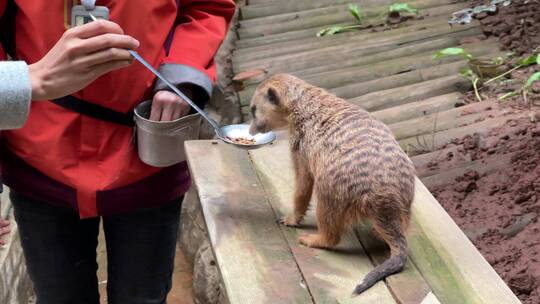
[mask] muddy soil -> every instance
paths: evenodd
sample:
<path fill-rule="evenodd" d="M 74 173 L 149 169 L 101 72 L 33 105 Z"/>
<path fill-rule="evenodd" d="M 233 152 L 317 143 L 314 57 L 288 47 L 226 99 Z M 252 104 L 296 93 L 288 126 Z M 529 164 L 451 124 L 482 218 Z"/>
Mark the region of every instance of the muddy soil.
<path fill-rule="evenodd" d="M 529 96 L 529 103 L 525 103 L 519 95 L 501 104 L 508 111 L 525 114 L 523 119 L 509 120 L 503 126 L 493 129 L 487 135 L 471 134 L 440 147 L 444 149 L 458 147 L 457 152 L 441 153 L 423 167 L 417 169 L 423 173 L 430 170 L 443 172 L 463 165 L 463 160 L 476 161 L 487 165 L 493 162 L 498 162 L 500 167 L 483 174 L 469 169 L 450 184 L 429 188 L 434 195 L 502 278 L 523 303 L 530 304 L 540 303 L 540 222 L 538 218 L 540 214 L 540 108 L 540 95 L 534 93 Z M 510 88 L 503 84 L 485 88 L 482 94 L 486 100 L 494 100 Z M 516 71 L 514 82 L 520 83 L 531 74 L 529 70 Z M 467 95 L 468 102 L 475 102 L 474 95 Z"/>
<path fill-rule="evenodd" d="M 506 125 L 492 131 L 486 141 L 492 144 L 469 144 L 463 153 L 473 154 L 477 160 L 490 155 L 509 155 L 510 159 L 505 169 L 482 175 L 475 171 L 469 171 L 455 179 L 455 183 L 430 189 L 438 200 L 517 296 L 524 303 L 540 303 L 540 222 L 538 218 L 540 211 L 540 122 L 531 123 L 529 118 L 511 121 Z M 473 137 L 466 137 L 461 143 L 474 142 Z"/>
<path fill-rule="evenodd" d="M 480 21 L 485 36 L 490 37 L 497 37 L 501 44 L 502 49 L 516 52 L 519 55 L 532 51 L 540 47 L 540 2 L 533 0 L 513 0 L 511 5 L 505 7 L 500 5 L 497 13 L 493 15 L 482 13 L 475 17 Z M 473 5 L 489 4 L 492 1 L 473 1 Z"/>
<path fill-rule="evenodd" d="M 420 172 L 439 171 L 444 172 L 463 165 L 463 159 L 489 164 L 497 161 L 501 166 L 484 174 L 471 170 L 466 170 L 451 183 L 430 188 L 433 194 L 512 290 L 524 304 L 540 304 L 540 204 L 540 93 L 540 86 L 536 84 L 526 104 L 521 96 L 515 96 L 500 103 L 507 111 L 524 114 L 522 119 L 510 120 L 500 127 L 490 130 L 486 135 L 471 134 L 440 147 L 442 149 L 457 147 L 453 152 L 441 153 L 424 166 L 416 169 Z M 535 69 L 520 69 L 513 73 L 513 79 L 481 89 L 483 100 L 494 101 L 503 94 L 520 86 Z M 465 97 L 467 102 L 476 102 L 474 95 L 471 93 Z"/>

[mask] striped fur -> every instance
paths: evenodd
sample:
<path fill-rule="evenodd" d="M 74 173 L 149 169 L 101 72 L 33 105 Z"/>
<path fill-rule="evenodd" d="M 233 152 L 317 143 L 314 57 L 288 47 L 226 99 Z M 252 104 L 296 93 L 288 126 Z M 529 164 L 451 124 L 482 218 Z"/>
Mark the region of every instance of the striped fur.
<path fill-rule="evenodd" d="M 368 274 L 356 288 L 353 294 L 359 294 L 387 276 L 402 270 L 407 258 L 407 248 L 404 232 L 410 219 L 410 208 L 414 194 L 414 169 L 413 164 L 397 143 L 388 127 L 361 108 L 335 96 L 320 88 L 311 85 L 291 75 L 277 73 L 259 85 L 251 102 L 253 118 L 251 133 L 262 132 L 288 127 L 290 132 L 290 143 L 296 178 L 296 188 L 294 198 L 294 212 L 283 219 L 283 223 L 289 226 L 298 226 L 305 214 L 312 194 L 316 195 L 318 204 L 316 210 L 318 233 L 299 237 L 299 241 L 308 247 L 330 248 L 338 243 L 343 232 L 363 219 L 371 219 L 376 232 L 390 247 L 391 257 Z"/>

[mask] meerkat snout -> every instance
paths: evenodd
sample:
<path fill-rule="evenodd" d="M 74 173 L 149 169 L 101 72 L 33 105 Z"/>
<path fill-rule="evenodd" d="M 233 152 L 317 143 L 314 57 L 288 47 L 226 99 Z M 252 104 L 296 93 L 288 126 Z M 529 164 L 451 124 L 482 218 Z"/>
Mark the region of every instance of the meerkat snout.
<path fill-rule="evenodd" d="M 250 125 L 250 134 L 254 135 L 258 133 L 264 133 L 288 126 L 288 112 L 287 99 L 280 88 L 270 79 L 260 84 L 250 103 L 250 109 L 252 117 L 252 121 Z"/>

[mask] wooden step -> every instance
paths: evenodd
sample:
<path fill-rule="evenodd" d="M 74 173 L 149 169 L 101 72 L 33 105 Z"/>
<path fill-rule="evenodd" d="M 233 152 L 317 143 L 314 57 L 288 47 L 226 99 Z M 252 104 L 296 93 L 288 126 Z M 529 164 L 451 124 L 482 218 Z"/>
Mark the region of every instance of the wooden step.
<path fill-rule="evenodd" d="M 453 75 L 445 77 L 396 88 L 375 92 L 354 98 L 350 99 L 351 102 L 359 105 L 369 111 L 376 111 L 401 105 L 433 97 L 458 91 L 464 91 L 470 87 L 469 81 L 458 75 Z"/>
<path fill-rule="evenodd" d="M 416 40 L 420 40 L 422 35 L 431 31 L 452 30 L 458 31 L 477 26 L 479 25 L 475 23 L 465 26 L 452 28 L 445 23 L 441 22 L 440 18 L 430 18 L 417 22 L 404 24 L 404 26 L 399 28 L 388 30 L 379 29 L 376 32 L 371 29 L 367 29 L 343 33 L 332 36 L 316 37 L 315 36 L 283 42 L 247 48 L 238 48 L 233 52 L 234 60 L 242 58 L 245 61 L 249 60 L 262 59 L 284 54 L 298 52 L 313 50 L 313 48 L 324 49 L 322 48 L 338 45 L 350 44 L 369 41 L 387 41 L 390 39 L 398 39 L 404 35 L 411 34 L 411 32 L 417 31 L 419 35 Z"/>
<path fill-rule="evenodd" d="M 320 8 L 315 10 L 283 15 L 276 15 L 266 18 L 261 23 L 256 19 L 252 21 L 245 22 L 244 25 L 241 21 L 238 31 L 240 39 L 259 37 L 291 31 L 320 26 L 331 25 L 342 22 L 353 22 L 355 20 L 348 10 L 346 5 L 341 6 Z M 454 3 L 452 0 L 416 0 L 410 2 L 410 6 L 419 9 L 419 14 L 424 15 L 429 15 L 433 13 L 436 7 Z M 388 6 L 376 6 L 372 7 L 367 7 L 363 9 L 363 14 L 367 17 L 375 17 L 380 16 L 383 12 L 388 10 Z M 458 10 L 465 6 L 462 4 L 453 4 Z M 267 25 L 272 23 L 272 28 Z"/>
<path fill-rule="evenodd" d="M 402 148 L 410 153 L 416 154 L 415 151 L 426 151 L 431 152 L 455 139 L 459 139 L 471 134 L 485 134 L 494 128 L 502 125 L 509 120 L 527 117 L 527 113 L 520 113 L 516 114 L 509 114 L 491 118 L 489 117 L 479 122 L 460 127 L 455 128 L 432 134 L 421 135 L 399 140 L 399 142 Z"/>
<path fill-rule="evenodd" d="M 275 71 L 292 70 L 300 70 L 310 68 L 316 66 L 316 62 L 330 63 L 349 58 L 384 52 L 401 47 L 406 44 L 428 40 L 434 40 L 440 38 L 461 38 L 480 34 L 480 28 L 472 26 L 456 29 L 452 29 L 447 27 L 426 29 L 422 31 L 403 34 L 397 37 L 383 37 L 378 39 L 359 41 L 354 40 L 342 45 L 338 44 L 332 44 L 331 46 L 316 48 L 309 50 L 284 54 L 268 58 L 248 59 L 242 60 L 241 57 L 234 55 L 233 60 L 233 66 L 236 74 L 245 71 L 255 69 L 271 69 Z"/>
<path fill-rule="evenodd" d="M 352 3 L 356 1 L 344 0 L 319 0 L 315 1 L 311 0 L 301 0 L 289 1 L 277 0 L 273 2 L 259 3 L 252 3 L 250 0 L 250 4 L 241 8 L 241 14 L 242 20 L 251 20 L 264 19 L 265 17 L 276 16 L 287 14 L 312 10 L 325 7 L 336 6 Z M 388 0 L 362 0 L 361 3 L 356 2 L 363 7 L 371 7 L 375 5 L 379 6 L 382 5 L 389 5 L 394 1 Z"/>
<path fill-rule="evenodd" d="M 371 113 L 372 115 L 386 124 L 391 124 L 412 119 L 426 115 L 430 115 L 439 111 L 445 111 L 456 107 L 456 104 L 462 102 L 462 94 L 458 92 L 454 92 L 448 94 L 437 96 L 423 100 L 381 110 Z"/>

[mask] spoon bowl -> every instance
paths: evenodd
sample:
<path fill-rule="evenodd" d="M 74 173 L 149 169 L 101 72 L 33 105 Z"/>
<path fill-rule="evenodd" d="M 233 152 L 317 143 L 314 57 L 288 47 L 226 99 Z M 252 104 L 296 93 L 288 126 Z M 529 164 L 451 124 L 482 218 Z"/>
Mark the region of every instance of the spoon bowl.
<path fill-rule="evenodd" d="M 273 132 L 261 133 L 254 135 L 250 135 L 249 131 L 250 125 L 246 124 L 235 124 L 233 125 L 228 125 L 221 128 L 221 133 L 222 137 L 220 139 L 229 144 L 235 145 L 240 148 L 249 149 L 255 149 L 271 143 L 277 138 Z"/>

